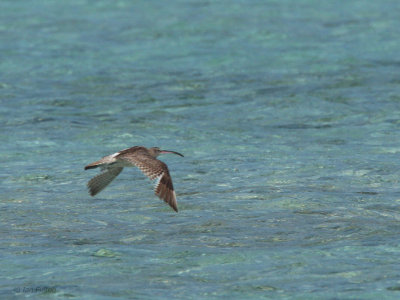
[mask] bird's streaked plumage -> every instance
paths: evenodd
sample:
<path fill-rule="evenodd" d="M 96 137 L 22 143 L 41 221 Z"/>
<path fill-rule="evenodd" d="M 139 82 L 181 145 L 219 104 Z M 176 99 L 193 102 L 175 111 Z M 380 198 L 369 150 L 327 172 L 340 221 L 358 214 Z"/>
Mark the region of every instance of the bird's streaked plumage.
<path fill-rule="evenodd" d="M 90 180 L 87 185 L 90 193 L 93 196 L 97 194 L 113 181 L 113 179 L 120 174 L 124 167 L 137 167 L 148 177 L 152 180 L 156 180 L 155 193 L 160 199 L 162 199 L 172 207 L 176 212 L 178 211 L 176 197 L 171 177 L 167 165 L 155 157 L 163 153 L 171 153 L 183 156 L 183 155 L 177 152 L 166 150 L 161 150 L 157 147 L 147 148 L 140 146 L 135 146 L 104 157 L 97 161 L 85 166 L 85 170 L 101 167 L 102 172 Z"/>

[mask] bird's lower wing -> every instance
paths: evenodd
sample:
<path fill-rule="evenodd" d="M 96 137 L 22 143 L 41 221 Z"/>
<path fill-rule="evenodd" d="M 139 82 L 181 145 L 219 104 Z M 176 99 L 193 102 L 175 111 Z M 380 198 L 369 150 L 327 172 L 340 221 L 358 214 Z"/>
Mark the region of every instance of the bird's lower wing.
<path fill-rule="evenodd" d="M 97 194 L 101 191 L 109 184 L 120 174 L 123 169 L 123 167 L 111 167 L 113 168 L 108 168 L 104 171 L 90 180 L 87 185 L 91 196 L 93 196 Z"/>

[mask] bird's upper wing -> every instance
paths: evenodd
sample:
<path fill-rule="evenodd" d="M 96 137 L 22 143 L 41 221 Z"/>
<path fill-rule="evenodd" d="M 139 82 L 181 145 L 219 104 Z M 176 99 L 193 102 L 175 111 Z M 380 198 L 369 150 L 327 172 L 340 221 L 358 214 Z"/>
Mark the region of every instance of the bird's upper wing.
<path fill-rule="evenodd" d="M 100 192 L 102 190 L 109 184 L 113 181 L 116 176 L 118 176 L 123 169 L 123 167 L 121 167 L 111 166 L 107 168 L 102 172 L 90 180 L 87 185 L 90 193 L 93 196 Z"/>
<path fill-rule="evenodd" d="M 177 212 L 178 210 L 176 197 L 173 186 L 172 179 L 169 173 L 167 165 L 163 162 L 149 155 L 145 154 L 138 155 L 122 154 L 117 157 L 117 159 L 122 161 L 126 161 L 135 165 L 148 177 L 152 180 L 156 179 L 155 194 L 161 199 L 162 199 L 167 203 Z"/>

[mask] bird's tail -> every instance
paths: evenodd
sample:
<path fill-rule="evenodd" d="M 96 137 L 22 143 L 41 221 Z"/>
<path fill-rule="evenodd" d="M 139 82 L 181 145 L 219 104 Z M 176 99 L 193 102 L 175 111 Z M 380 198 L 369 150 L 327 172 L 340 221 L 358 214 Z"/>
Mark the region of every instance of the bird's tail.
<path fill-rule="evenodd" d="M 101 161 L 97 161 L 90 164 L 84 167 L 85 170 L 92 169 L 99 167 L 101 167 L 104 163 L 104 162 L 100 160 Z"/>

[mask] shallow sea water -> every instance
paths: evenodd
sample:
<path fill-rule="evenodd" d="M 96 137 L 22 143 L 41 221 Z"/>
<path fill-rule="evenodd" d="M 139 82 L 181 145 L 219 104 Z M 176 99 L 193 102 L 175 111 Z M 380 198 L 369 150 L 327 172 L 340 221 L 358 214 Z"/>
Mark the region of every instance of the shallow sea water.
<path fill-rule="evenodd" d="M 218 299 L 398 299 L 400 295 L 400 199 L 398 158 L 400 153 L 400 25 L 398 1 L 168 1 L 56 1 L 0 1 L 0 206 L 1 222 L 0 299 Z M 136 169 L 127 169 L 106 189 L 93 199 L 88 195 L 85 184 L 97 171 L 83 171 L 85 165 L 104 156 L 134 145 L 157 146 L 183 153 L 185 158 L 167 154 L 159 158 L 169 165 L 177 194 L 179 213 L 174 212 L 153 194 L 151 183 Z"/>

